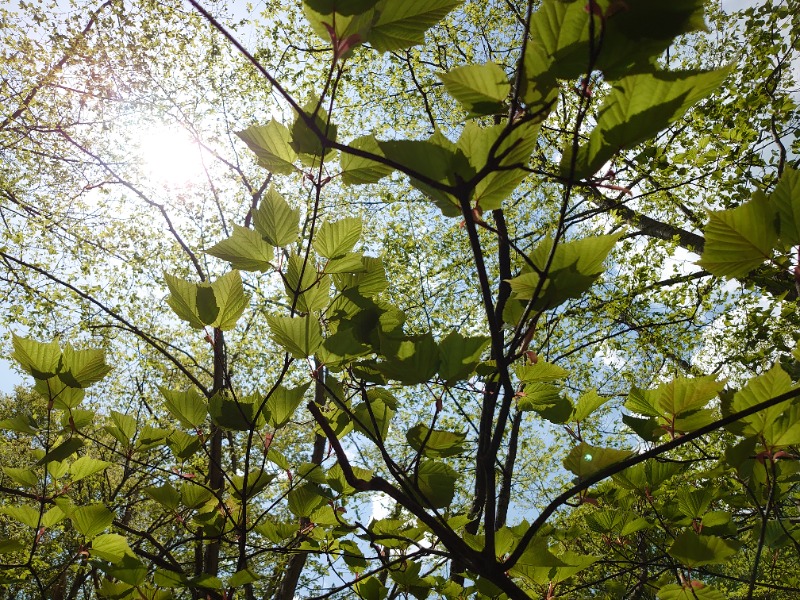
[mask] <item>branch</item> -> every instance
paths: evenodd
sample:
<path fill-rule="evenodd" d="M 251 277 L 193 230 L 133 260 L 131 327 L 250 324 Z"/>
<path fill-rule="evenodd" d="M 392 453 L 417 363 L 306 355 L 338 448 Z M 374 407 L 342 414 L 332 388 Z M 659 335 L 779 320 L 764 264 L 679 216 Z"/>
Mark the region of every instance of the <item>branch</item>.
<path fill-rule="evenodd" d="M 534 537 L 553 513 L 569 499 L 596 484 L 626 469 L 656 457 L 748 416 L 790 400 L 800 397 L 800 386 L 790 391 L 765 401 L 759 403 L 742 411 L 733 413 L 695 431 L 688 433 L 640 454 L 635 455 L 596 472 L 559 495 L 543 510 L 522 537 L 517 547 L 501 565 L 505 569 L 510 569 L 516 564 Z"/>

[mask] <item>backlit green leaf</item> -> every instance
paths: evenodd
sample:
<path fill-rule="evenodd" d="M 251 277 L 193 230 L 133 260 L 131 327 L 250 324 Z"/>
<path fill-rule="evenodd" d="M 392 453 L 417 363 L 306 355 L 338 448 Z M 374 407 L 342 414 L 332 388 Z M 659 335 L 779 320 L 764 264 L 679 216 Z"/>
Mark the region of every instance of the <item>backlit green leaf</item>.
<path fill-rule="evenodd" d="M 612 448 L 606 448 L 596 447 L 581 441 L 582 443 L 572 449 L 564 461 L 564 466 L 580 479 L 588 476 L 609 466 L 619 462 L 632 455 L 631 451 Z"/>
<path fill-rule="evenodd" d="M 777 232 L 775 227 L 776 209 L 761 192 L 757 192 L 750 201 L 734 209 L 713 212 L 709 212 L 709 221 L 705 228 L 705 236 L 706 240 L 702 257 L 698 264 L 713 274 L 719 276 L 742 277 L 762 264 L 772 256 L 777 239 Z"/>
<path fill-rule="evenodd" d="M 439 22 L 452 10 L 460 4 L 462 0 L 386 0 L 381 6 L 377 20 L 368 34 L 367 41 L 372 47 L 381 52 L 399 50 L 423 43 L 425 32 Z"/>
<path fill-rule="evenodd" d="M 254 214 L 253 223 L 255 228 L 269 244 L 278 247 L 282 247 L 295 242 L 299 233 L 299 211 L 290 208 L 286 200 L 271 186 L 263 196 L 258 208 Z"/>
<path fill-rule="evenodd" d="M 487 63 L 482 65 L 474 64 L 455 68 L 446 73 L 439 75 L 447 91 L 472 115 L 488 115 L 497 113 L 503 110 L 503 103 L 511 91 L 511 87 L 508 77 L 502 67 L 495 63 Z"/>
<path fill-rule="evenodd" d="M 688 529 L 679 535 L 668 550 L 669 555 L 688 567 L 697 567 L 710 564 L 719 564 L 727 562 L 737 551 L 742 543 L 732 540 L 728 540 L 715 536 L 699 535 Z"/>
<path fill-rule="evenodd" d="M 784 171 L 774 191 L 770 196 L 770 200 L 777 208 L 779 217 L 781 241 L 788 246 L 800 244 L 800 172 L 788 167 Z"/>
<path fill-rule="evenodd" d="M 362 220 L 356 217 L 347 217 L 334 222 L 325 222 L 320 228 L 313 241 L 314 250 L 320 255 L 329 259 L 339 258 L 351 251 L 361 236 L 362 228 Z"/>
<path fill-rule="evenodd" d="M 322 343 L 322 332 L 319 322 L 310 316 L 291 318 L 293 317 L 268 316 L 267 319 L 273 340 L 281 346 L 295 358 L 305 358 L 313 355 Z"/>
<path fill-rule="evenodd" d="M 234 224 L 234 230 L 232 236 L 219 242 L 207 250 L 208 254 L 229 262 L 234 269 L 240 269 L 246 271 L 257 271 L 264 272 L 272 268 L 271 262 L 274 255 L 274 248 L 264 240 L 261 234 L 256 231 Z"/>
<path fill-rule="evenodd" d="M 685 71 L 655 72 L 630 75 L 616 81 L 612 90 L 600 108 L 597 123 L 586 144 L 582 145 L 574 157 L 569 146 L 565 149 L 561 164 L 562 176 L 581 179 L 591 176 L 623 148 L 632 146 L 651 137 L 681 117 L 687 109 L 719 87 L 730 71 L 726 68 L 713 71 Z"/>
<path fill-rule="evenodd" d="M 257 156 L 259 164 L 275 174 L 290 174 L 295 170 L 294 163 L 297 157 L 290 144 L 290 133 L 287 127 L 271 119 L 265 126 L 252 126 L 242 131 L 236 133 Z"/>
<path fill-rule="evenodd" d="M 425 425 L 420 423 L 409 429 L 406 433 L 406 438 L 409 444 L 414 450 L 419 452 L 422 448 L 422 454 L 432 458 L 444 458 L 461 454 L 465 452 L 464 442 L 466 437 L 466 433 L 458 433 L 440 430 L 432 430 Z"/>

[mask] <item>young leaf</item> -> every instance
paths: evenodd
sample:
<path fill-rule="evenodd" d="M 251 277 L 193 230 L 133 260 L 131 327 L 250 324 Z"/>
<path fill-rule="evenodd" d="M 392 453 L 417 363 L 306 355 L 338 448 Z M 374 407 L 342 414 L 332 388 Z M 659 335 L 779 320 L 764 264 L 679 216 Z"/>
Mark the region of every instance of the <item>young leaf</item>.
<path fill-rule="evenodd" d="M 167 299 L 167 303 L 179 318 L 189 322 L 190 326 L 196 329 L 202 329 L 205 325 L 198 315 L 197 298 L 197 288 L 195 284 L 164 272 L 165 280 L 170 291 L 170 295 Z"/>
<path fill-rule="evenodd" d="M 288 128 L 274 120 L 270 120 L 265 126 L 252 126 L 242 131 L 236 133 L 257 156 L 259 164 L 271 172 L 278 174 L 290 174 L 295 170 L 294 163 L 297 157 L 290 144 L 290 134 Z"/>
<path fill-rule="evenodd" d="M 329 259 L 339 258 L 351 251 L 361 236 L 362 228 L 362 220 L 356 217 L 349 217 L 333 222 L 327 222 L 323 224 L 313 241 L 314 250 L 320 255 Z"/>
<path fill-rule="evenodd" d="M 465 109 L 472 116 L 491 115 L 502 111 L 504 102 L 511 91 L 511 87 L 508 77 L 502 67 L 495 63 L 487 63 L 482 65 L 474 64 L 455 68 L 446 73 L 438 75 L 440 79 L 444 84 L 445 88 Z"/>
<path fill-rule="evenodd" d="M 268 243 L 276 247 L 282 247 L 295 242 L 299 233 L 299 210 L 292 210 L 284 198 L 271 186 L 262 199 L 254 215 L 253 222 L 255 228 Z"/>
<path fill-rule="evenodd" d="M 65 344 L 62 356 L 62 363 L 57 376 L 68 386 L 78 388 L 84 388 L 101 380 L 105 375 L 111 371 L 111 367 L 105 363 L 105 352 L 101 350 L 86 349 L 82 350 L 76 350 L 69 344 Z"/>
<path fill-rule="evenodd" d="M 372 27 L 367 37 L 367 41 L 374 48 L 380 52 L 384 52 L 405 49 L 424 42 L 424 35 L 427 30 L 435 25 L 440 21 L 452 10 L 460 4 L 463 0 L 386 0 L 382 5 L 376 22 Z"/>
<path fill-rule="evenodd" d="M 451 385 L 458 381 L 466 379 L 473 373 L 480 360 L 481 355 L 490 342 L 490 338 L 485 336 L 465 337 L 456 331 L 452 331 L 439 343 L 439 355 L 440 359 L 439 370 L 439 375 L 447 385 Z"/>
<path fill-rule="evenodd" d="M 455 494 L 455 484 L 458 478 L 458 473 L 445 463 L 428 460 L 420 463 L 418 473 L 417 484 L 424 504 L 432 508 L 445 508 L 450 505 Z"/>
<path fill-rule="evenodd" d="M 294 318 L 290 317 L 268 316 L 267 320 L 270 328 L 273 340 L 281 346 L 295 358 L 305 358 L 313 355 L 322 343 L 322 333 L 319 321 L 309 316 Z"/>
<path fill-rule="evenodd" d="M 267 400 L 265 408 L 267 412 L 267 421 L 272 428 L 277 429 L 284 427 L 290 420 L 297 408 L 303 400 L 304 395 L 310 384 L 307 384 L 291 389 L 279 385 Z"/>
<path fill-rule="evenodd" d="M 704 231 L 706 240 L 702 257 L 698 264 L 716 276 L 742 277 L 762 264 L 772 256 L 777 240 L 777 232 L 775 226 L 775 207 L 762 193 L 757 192 L 750 201 L 734 209 L 713 212 L 709 212 L 709 221 Z"/>
<path fill-rule="evenodd" d="M 410 446 L 416 451 L 422 450 L 423 455 L 433 458 L 445 458 L 458 455 L 465 452 L 464 441 L 466 437 L 466 433 L 458 433 L 440 430 L 432 430 L 425 425 L 420 423 L 409 429 L 406 433 L 406 438 Z"/>
<path fill-rule="evenodd" d="M 564 466 L 580 479 L 588 476 L 607 467 L 623 460 L 633 454 L 631 451 L 608 448 L 595 447 L 583 442 L 572 449 L 564 461 Z"/>
<path fill-rule="evenodd" d="M 570 420 L 580 422 L 584 421 L 609 399 L 598 395 L 597 391 L 593 389 L 583 394 L 578 400 Z"/>
<path fill-rule="evenodd" d="M 732 401 L 733 412 L 738 412 L 787 392 L 793 387 L 790 377 L 777 363 L 769 371 L 749 380 L 745 387 L 735 394 Z M 768 408 L 741 420 L 747 425 L 745 431 L 751 435 L 761 435 L 776 421 L 787 406 L 782 404 Z"/>
<path fill-rule="evenodd" d="M 82 506 L 76 509 L 70 514 L 70 518 L 78 531 L 88 539 L 90 539 L 101 533 L 111 525 L 115 516 L 104 504 L 93 504 L 86 506 Z"/>
<path fill-rule="evenodd" d="M 304 154 L 314 156 L 324 156 L 330 149 L 329 145 L 321 140 L 317 133 L 312 130 L 301 116 L 297 115 L 291 129 L 291 140 L 290 144 L 293 150 L 299 154 Z M 303 110 L 311 119 L 319 132 L 324 136 L 326 142 L 335 142 L 337 134 L 337 126 L 330 122 L 327 112 L 318 105 L 317 98 L 313 98 L 303 106 Z"/>
<path fill-rule="evenodd" d="M 264 241 L 263 236 L 256 231 L 234 224 L 234 231 L 232 236 L 219 242 L 207 250 L 206 253 L 229 262 L 234 269 L 240 269 L 246 271 L 257 271 L 264 272 L 272 268 L 271 262 L 274 255 L 274 250 L 272 246 Z"/>
<path fill-rule="evenodd" d="M 651 137 L 681 117 L 687 109 L 719 87 L 730 71 L 729 67 L 713 71 L 689 71 L 655 72 L 630 75 L 615 82 L 614 87 L 599 110 L 599 117 L 587 143 L 581 146 L 573 158 L 570 146 L 564 151 L 561 163 L 561 174 L 574 179 L 581 179 L 591 176 L 621 149 L 634 145 Z"/>
<path fill-rule="evenodd" d="M 92 540 L 91 545 L 90 554 L 102 560 L 115 564 L 121 561 L 126 556 L 133 556 L 133 552 L 124 536 L 110 533 L 96 536 Z"/>
<path fill-rule="evenodd" d="M 72 476 L 71 478 L 73 482 L 75 482 L 95 474 L 103 471 L 109 467 L 111 463 L 106 461 L 92 458 L 88 456 L 82 456 L 76 460 L 69 466 L 69 470 Z"/>
<path fill-rule="evenodd" d="M 191 388 L 184 391 L 174 390 L 170 390 L 163 387 L 158 387 L 165 400 L 165 405 L 168 411 L 185 427 L 192 429 L 196 428 L 204 422 L 208 413 L 206 400 L 204 396 L 195 390 Z"/>
<path fill-rule="evenodd" d="M 395 170 L 390 166 L 342 151 L 340 156 L 341 174 L 343 183 L 347 185 L 355 185 L 375 183 L 384 177 L 389 175 Z M 348 145 L 352 148 L 367 152 L 383 158 L 384 154 L 373 135 L 367 135 L 355 139 Z"/>
<path fill-rule="evenodd" d="M 315 484 L 309 483 L 305 483 L 290 490 L 288 494 L 288 508 L 296 517 L 308 517 L 318 508 L 327 502 L 328 498 L 323 493 L 321 488 Z"/>
<path fill-rule="evenodd" d="M 13 333 L 12 340 L 14 350 L 10 356 L 27 372 L 37 379 L 47 379 L 56 375 L 59 368 L 62 353 L 57 342 L 41 343 L 28 338 L 22 338 Z"/>
<path fill-rule="evenodd" d="M 788 246 L 800 245 L 800 172 L 788 167 L 784 171 L 774 191 L 770 196 L 770 200 L 777 208 L 779 217 L 781 241 Z"/>
<path fill-rule="evenodd" d="M 229 330 L 234 328 L 238 320 L 248 305 L 250 296 L 245 294 L 239 270 L 234 270 L 219 278 L 210 285 L 214 299 L 219 310 L 215 319 L 207 325 L 224 330 Z M 200 284 L 201 289 L 204 284 Z"/>
<path fill-rule="evenodd" d="M 699 535 L 688 529 L 679 535 L 668 550 L 668 554 L 683 564 L 692 568 L 710 564 L 719 564 L 727 562 L 737 551 L 741 544 L 740 542 L 707 535 Z"/>

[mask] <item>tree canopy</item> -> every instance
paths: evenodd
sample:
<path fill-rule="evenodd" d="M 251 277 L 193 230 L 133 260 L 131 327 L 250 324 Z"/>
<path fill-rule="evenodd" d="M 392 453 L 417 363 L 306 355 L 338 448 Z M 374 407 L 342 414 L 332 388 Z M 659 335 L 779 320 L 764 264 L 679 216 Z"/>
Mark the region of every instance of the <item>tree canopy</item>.
<path fill-rule="evenodd" d="M 798 99 L 800 8 L 796 0 L 762 1 L 735 12 L 705 0 L 304 0 L 292 4 L 130 0 L 70 1 L 0 7 L 0 262 L 3 344 L 27 383 L 0 399 L 0 586 L 7 598 L 89 599 L 498 598 L 716 599 L 795 598 L 800 590 L 800 359 L 797 304 L 800 287 L 800 155 Z"/>

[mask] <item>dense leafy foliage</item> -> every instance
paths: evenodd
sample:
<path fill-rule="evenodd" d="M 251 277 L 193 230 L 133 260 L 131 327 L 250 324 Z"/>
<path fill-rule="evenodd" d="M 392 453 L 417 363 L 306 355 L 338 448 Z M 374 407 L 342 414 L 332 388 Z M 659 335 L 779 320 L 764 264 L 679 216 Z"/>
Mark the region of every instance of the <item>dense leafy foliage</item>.
<path fill-rule="evenodd" d="M 54 9 L 25 4 L 0 12 L 4 35 L 0 263 L 12 358 L 29 382 L 0 405 L 0 585 L 14 598 L 526 598 L 791 598 L 797 596 L 800 553 L 800 355 L 797 349 L 800 215 L 796 98 L 792 94 L 800 28 L 798 4 L 768 2 L 733 16 L 702 0 L 563 0 L 476 2 L 453 0 L 303 0 L 301 8 L 266 2 L 262 20 L 221 7 L 109 0 L 89 13 L 77 2 L 61 21 Z M 135 154 L 152 123 L 176 123 L 193 137 L 194 169 L 180 180 Z"/>

